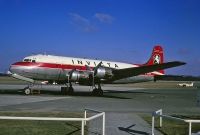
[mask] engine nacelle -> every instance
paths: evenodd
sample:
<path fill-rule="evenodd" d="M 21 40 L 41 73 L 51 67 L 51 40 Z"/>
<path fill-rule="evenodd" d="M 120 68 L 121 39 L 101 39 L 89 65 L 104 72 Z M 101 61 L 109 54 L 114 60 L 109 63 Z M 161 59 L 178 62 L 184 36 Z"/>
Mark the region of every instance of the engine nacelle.
<path fill-rule="evenodd" d="M 89 74 L 86 72 L 80 71 L 76 71 L 76 70 L 72 72 L 69 79 L 70 79 L 70 81 L 76 82 L 86 80 L 90 79 L 89 78 Z"/>
<path fill-rule="evenodd" d="M 112 75 L 112 69 L 105 67 L 99 67 L 96 72 L 95 75 L 95 77 L 102 79 L 106 79 L 112 77 L 113 73 Z"/>

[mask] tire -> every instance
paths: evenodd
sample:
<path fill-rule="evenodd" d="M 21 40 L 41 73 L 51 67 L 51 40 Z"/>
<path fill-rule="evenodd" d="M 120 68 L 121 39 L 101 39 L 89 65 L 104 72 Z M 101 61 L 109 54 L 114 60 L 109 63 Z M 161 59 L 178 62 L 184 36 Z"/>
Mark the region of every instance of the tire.
<path fill-rule="evenodd" d="M 103 90 L 99 89 L 95 89 L 92 91 L 92 95 L 97 96 L 103 96 Z"/>
<path fill-rule="evenodd" d="M 98 90 L 98 96 L 103 96 L 103 90 Z"/>
<path fill-rule="evenodd" d="M 69 87 L 68 91 L 67 92 L 68 95 L 73 95 L 74 91 L 73 87 Z"/>
<path fill-rule="evenodd" d="M 30 95 L 31 93 L 31 89 L 30 88 L 26 88 L 24 91 L 25 96 L 26 95 Z"/>
<path fill-rule="evenodd" d="M 74 91 L 73 87 L 61 87 L 61 93 L 64 95 L 73 95 Z"/>
<path fill-rule="evenodd" d="M 61 91 L 62 95 L 67 95 L 68 87 L 61 87 Z"/>

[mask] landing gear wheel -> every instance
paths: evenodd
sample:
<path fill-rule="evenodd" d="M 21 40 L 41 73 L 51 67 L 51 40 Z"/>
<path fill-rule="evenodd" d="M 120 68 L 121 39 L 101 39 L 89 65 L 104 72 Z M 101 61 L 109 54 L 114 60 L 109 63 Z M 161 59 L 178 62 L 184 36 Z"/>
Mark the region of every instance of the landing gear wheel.
<path fill-rule="evenodd" d="M 31 89 L 29 88 L 25 88 L 24 93 L 26 95 L 30 95 L 31 93 Z"/>
<path fill-rule="evenodd" d="M 75 92 L 74 91 L 73 87 L 61 87 L 61 93 L 64 95 L 71 95 Z"/>
<path fill-rule="evenodd" d="M 101 89 L 98 90 L 98 95 L 101 96 L 103 96 L 103 90 Z"/>
<path fill-rule="evenodd" d="M 68 92 L 69 95 L 73 95 L 74 91 L 73 87 L 69 87 Z"/>
<path fill-rule="evenodd" d="M 68 87 L 61 87 L 61 91 L 62 95 L 67 95 Z"/>
<path fill-rule="evenodd" d="M 92 92 L 93 95 L 96 96 L 103 96 L 103 91 L 104 90 L 95 88 Z"/>

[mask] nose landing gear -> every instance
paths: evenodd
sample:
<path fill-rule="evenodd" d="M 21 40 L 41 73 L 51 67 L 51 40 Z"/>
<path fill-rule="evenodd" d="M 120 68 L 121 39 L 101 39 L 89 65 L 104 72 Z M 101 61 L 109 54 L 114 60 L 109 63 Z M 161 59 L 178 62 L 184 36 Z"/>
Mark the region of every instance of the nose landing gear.
<path fill-rule="evenodd" d="M 27 86 L 24 90 L 24 94 L 26 95 L 30 95 L 31 93 L 31 89 L 28 87 Z"/>
<path fill-rule="evenodd" d="M 38 94 L 40 94 L 40 90 L 33 89 L 33 86 L 28 86 L 26 87 L 25 87 L 23 91 L 25 95 Z"/>

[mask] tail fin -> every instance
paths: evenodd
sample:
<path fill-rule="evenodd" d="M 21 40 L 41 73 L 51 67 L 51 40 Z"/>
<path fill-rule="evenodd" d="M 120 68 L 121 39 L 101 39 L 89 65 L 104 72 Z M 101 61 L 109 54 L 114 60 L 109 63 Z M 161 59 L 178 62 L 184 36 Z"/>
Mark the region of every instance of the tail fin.
<path fill-rule="evenodd" d="M 151 57 L 150 58 L 146 64 L 147 65 L 149 65 L 160 64 L 164 62 L 164 52 L 162 47 L 158 45 L 156 46 L 154 46 Z M 162 74 L 164 74 L 164 70 L 158 70 L 160 71 L 156 71 Z"/>

